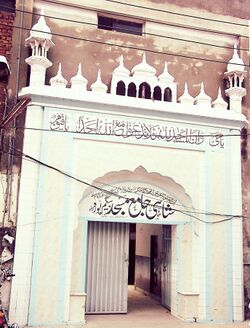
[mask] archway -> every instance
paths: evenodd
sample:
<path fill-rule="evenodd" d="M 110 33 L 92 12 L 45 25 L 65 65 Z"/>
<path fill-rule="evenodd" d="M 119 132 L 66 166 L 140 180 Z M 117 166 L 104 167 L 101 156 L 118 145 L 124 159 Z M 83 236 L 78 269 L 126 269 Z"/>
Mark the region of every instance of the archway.
<path fill-rule="evenodd" d="M 123 170 L 116 172 L 110 172 L 102 177 L 96 179 L 90 187 L 86 189 L 79 204 L 80 218 L 80 224 L 75 234 L 76 237 L 74 251 L 79 253 L 79 239 L 84 241 L 83 246 L 84 250 L 83 261 L 81 266 L 86 272 L 82 271 L 82 285 L 87 293 L 87 313 L 127 313 L 127 283 L 123 284 L 128 279 L 128 247 L 131 239 L 130 230 L 131 224 L 137 224 L 136 235 L 135 263 L 135 284 L 147 293 L 152 293 L 160 298 L 163 305 L 171 307 L 172 299 L 177 300 L 177 287 L 171 283 L 171 277 L 177 274 L 177 265 L 171 266 L 176 260 L 176 250 L 171 248 L 172 238 L 176 243 L 177 226 L 186 223 L 187 235 L 191 233 L 191 225 L 192 219 L 177 209 L 192 208 L 192 202 L 183 187 L 170 178 L 155 172 L 148 173 L 141 165 L 134 171 Z M 79 261 L 75 257 L 72 270 L 79 265 Z M 146 265 L 148 269 L 145 274 L 141 275 Z M 185 247 L 191 247 L 191 243 Z M 136 273 L 141 272 L 139 277 Z M 85 272 L 87 277 L 85 282 Z"/>
<path fill-rule="evenodd" d="M 119 95 L 125 96 L 126 90 L 125 83 L 123 81 L 119 81 L 117 84 L 116 90 L 116 94 Z"/>
<path fill-rule="evenodd" d="M 151 99 L 151 89 L 149 84 L 145 82 L 144 82 L 140 84 L 139 89 L 139 93 L 138 97 L 140 98 L 147 99 Z"/>
<path fill-rule="evenodd" d="M 130 83 L 128 86 L 128 96 L 131 97 L 136 97 L 136 85 L 134 83 Z"/>
<path fill-rule="evenodd" d="M 169 87 L 165 89 L 164 92 L 164 101 L 169 102 L 173 101 L 172 100 L 172 91 Z"/>
<path fill-rule="evenodd" d="M 153 95 L 153 99 L 156 100 L 161 101 L 162 99 L 162 91 L 160 87 L 158 86 L 157 85 L 154 89 Z"/>

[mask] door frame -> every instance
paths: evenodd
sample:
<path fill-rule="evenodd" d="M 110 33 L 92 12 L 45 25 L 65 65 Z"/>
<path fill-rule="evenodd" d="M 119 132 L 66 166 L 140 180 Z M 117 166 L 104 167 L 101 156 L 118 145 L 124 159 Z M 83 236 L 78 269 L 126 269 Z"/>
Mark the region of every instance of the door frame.
<path fill-rule="evenodd" d="M 178 226 L 182 226 L 187 222 L 183 222 L 169 221 L 164 224 L 160 220 L 156 222 L 152 222 L 147 220 L 134 219 L 134 220 L 123 218 L 122 220 L 118 218 L 111 218 L 110 220 L 105 217 L 106 218 L 96 219 L 91 218 L 87 219 L 82 217 L 80 218 L 84 221 L 83 228 L 83 238 L 84 236 L 83 245 L 84 249 L 83 256 L 84 254 L 83 265 L 83 266 L 82 289 L 85 294 L 87 293 L 87 273 L 88 243 L 88 223 L 93 221 L 104 222 L 130 223 L 139 223 L 150 224 L 171 225 L 172 227 L 171 231 L 172 230 L 171 234 L 172 240 L 172 244 L 176 242 L 177 241 L 176 236 L 176 234 L 173 234 L 173 226 L 178 227 Z M 172 246 L 171 251 L 171 275 L 176 275 L 177 273 L 178 272 L 173 273 L 173 268 L 175 268 L 175 270 L 179 271 L 177 265 L 173 265 L 176 260 L 176 256 L 177 255 L 173 254 L 174 249 Z M 173 303 L 172 300 L 174 296 L 174 293 L 177 294 L 177 287 L 172 285 L 171 288 L 171 303 Z"/>

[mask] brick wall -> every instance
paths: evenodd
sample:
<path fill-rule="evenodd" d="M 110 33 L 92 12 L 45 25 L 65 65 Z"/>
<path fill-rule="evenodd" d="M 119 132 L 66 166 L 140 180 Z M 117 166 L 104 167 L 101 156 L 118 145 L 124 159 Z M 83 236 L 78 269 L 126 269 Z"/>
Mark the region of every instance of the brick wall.
<path fill-rule="evenodd" d="M 12 37 L 13 29 L 13 24 L 15 16 L 15 14 L 13 13 L 8 12 L 0 11 L 0 55 L 4 55 L 10 64 L 11 56 Z M 0 74 L 0 121 L 2 120 L 5 107 L 6 94 L 6 90 L 5 89 L 7 85 L 7 83 L 5 79 L 3 80 Z"/>

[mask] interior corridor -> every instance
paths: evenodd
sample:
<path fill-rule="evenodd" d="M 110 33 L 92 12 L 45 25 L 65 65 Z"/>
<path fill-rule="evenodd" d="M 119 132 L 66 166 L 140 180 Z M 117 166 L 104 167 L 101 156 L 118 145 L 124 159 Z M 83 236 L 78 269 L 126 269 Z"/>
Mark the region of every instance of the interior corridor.
<path fill-rule="evenodd" d="M 142 292 L 135 290 L 133 286 L 128 286 L 128 313 L 124 314 L 86 315 L 86 328 L 95 328 L 99 327 L 106 328 L 114 327 L 119 328 L 128 327 L 132 328 L 143 327 L 166 327 L 166 320 L 179 322 L 180 320 L 173 318 L 168 310 L 160 304 L 160 302 Z"/>
<path fill-rule="evenodd" d="M 155 315 L 164 313 L 166 315 L 170 315 L 170 314 L 169 310 L 161 305 L 160 300 L 153 298 L 142 291 L 139 291 L 135 289 L 134 290 L 134 286 L 128 286 L 128 313 L 127 315 L 131 314 L 137 315 L 135 316 L 142 315 L 143 316 L 148 315 L 149 311 L 151 316 L 153 311 Z"/>

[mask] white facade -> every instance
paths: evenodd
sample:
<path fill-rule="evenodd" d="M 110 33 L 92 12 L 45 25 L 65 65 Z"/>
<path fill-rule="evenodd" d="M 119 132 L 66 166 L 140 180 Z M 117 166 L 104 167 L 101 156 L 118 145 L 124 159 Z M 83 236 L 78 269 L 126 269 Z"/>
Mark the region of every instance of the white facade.
<path fill-rule="evenodd" d="M 232 84 L 231 77 L 244 78 L 244 71 L 229 65 L 226 76 L 230 81 L 230 88 L 226 90 L 231 102 L 229 110 L 220 93 L 214 101 L 206 94 L 204 84 L 196 98 L 190 97 L 187 86 L 183 95 L 177 103 L 176 85 L 165 64 L 162 75 L 157 77 L 154 68 L 147 63 L 146 58 L 130 72 L 123 66 L 126 59 L 121 58 L 119 67 L 113 71 L 111 93 L 107 93 L 107 86 L 102 82 L 100 71 L 90 91 L 86 90 L 86 79 L 82 76 L 80 66 L 76 76 L 71 79 L 71 87 L 67 88 L 60 64 L 57 76 L 51 79 L 50 86 L 44 85 L 44 79 L 41 75 L 49 65 L 45 51 L 38 54 L 33 54 L 27 61 L 32 67 L 30 85 L 22 90 L 20 95 L 30 95 L 33 101 L 27 109 L 24 143 L 22 171 L 14 268 L 16 275 L 13 279 L 10 310 L 11 319 L 22 325 L 42 326 L 85 322 L 84 315 L 84 304 L 88 296 L 86 278 L 89 262 L 87 262 L 88 226 L 92 222 L 115 222 L 149 224 L 160 226 L 171 225 L 171 282 L 168 297 L 171 304 L 171 314 L 188 321 L 195 319 L 201 322 L 243 321 L 242 240 L 240 138 L 230 137 L 240 133 L 241 128 L 246 124 L 246 120 L 239 110 L 245 89 L 240 85 Z M 136 255 L 148 258 L 146 248 L 138 244 Z M 32 42 L 38 38 L 41 45 L 51 45 L 46 37 L 33 35 Z M 147 234 L 142 234 L 137 238 L 144 238 Z M 238 59 L 236 51 L 234 59 Z"/>

